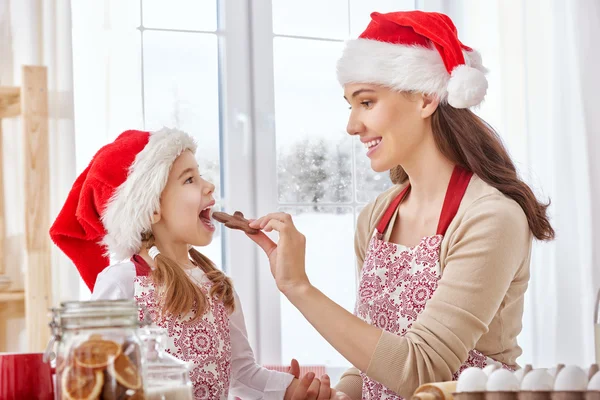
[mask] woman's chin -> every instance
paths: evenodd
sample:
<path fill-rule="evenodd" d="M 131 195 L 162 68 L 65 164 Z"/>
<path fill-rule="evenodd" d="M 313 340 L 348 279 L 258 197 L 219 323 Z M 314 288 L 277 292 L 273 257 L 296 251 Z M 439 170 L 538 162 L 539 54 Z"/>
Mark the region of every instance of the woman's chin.
<path fill-rule="evenodd" d="M 371 169 L 375 172 L 379 173 L 386 172 L 390 170 L 396 166 L 388 162 L 384 162 L 383 160 L 372 159 L 371 162 Z"/>

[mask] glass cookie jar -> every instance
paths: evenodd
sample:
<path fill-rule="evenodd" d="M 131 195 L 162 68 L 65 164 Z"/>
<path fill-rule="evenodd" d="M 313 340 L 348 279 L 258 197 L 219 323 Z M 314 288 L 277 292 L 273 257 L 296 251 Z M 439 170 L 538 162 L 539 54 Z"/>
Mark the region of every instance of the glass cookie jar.
<path fill-rule="evenodd" d="M 51 324 L 53 334 L 47 353 L 53 349 L 55 353 L 56 385 L 55 391 L 57 400 L 74 399 L 145 399 L 144 390 L 143 348 L 139 333 L 139 307 L 133 299 L 101 301 L 67 302 L 61 303 L 60 308 L 53 310 L 53 320 Z"/>
<path fill-rule="evenodd" d="M 165 345 L 168 335 L 165 329 L 153 326 L 142 328 L 140 333 L 143 343 L 144 358 L 145 362 L 146 396 L 146 400 L 193 400 L 193 386 L 190 377 L 190 364 L 180 360 L 166 352 Z"/>

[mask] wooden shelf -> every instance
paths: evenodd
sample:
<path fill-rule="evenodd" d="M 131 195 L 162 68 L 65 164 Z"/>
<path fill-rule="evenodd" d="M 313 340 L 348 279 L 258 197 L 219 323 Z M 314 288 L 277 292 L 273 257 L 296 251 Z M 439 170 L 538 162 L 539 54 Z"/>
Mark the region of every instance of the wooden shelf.
<path fill-rule="evenodd" d="M 25 297 L 23 291 L 17 291 L 15 292 L 0 292 L 0 302 L 6 302 L 23 301 Z"/>
<path fill-rule="evenodd" d="M 47 310 L 51 308 L 52 289 L 51 268 L 51 242 L 48 237 L 47 228 L 50 224 L 49 187 L 50 183 L 48 99 L 47 68 L 43 66 L 35 66 L 23 65 L 21 76 L 21 85 L 17 87 L 0 87 L 0 119 L 13 118 L 20 120 L 23 154 L 24 177 L 22 181 L 27 183 L 24 187 L 25 240 L 24 245 L 25 257 L 27 264 L 24 278 L 25 286 L 22 291 L 0 291 L 0 351 L 6 348 L 7 338 L 5 338 L 7 314 L 25 316 L 26 352 L 34 352 L 43 351 L 48 344 L 50 333 L 48 326 Z M 4 150 L 0 142 L 0 275 L 7 273 L 2 269 L 4 257 L 12 257 L 7 253 L 6 222 L 6 208 L 3 200 L 5 191 L 4 180 L 7 171 L 2 170 Z"/>

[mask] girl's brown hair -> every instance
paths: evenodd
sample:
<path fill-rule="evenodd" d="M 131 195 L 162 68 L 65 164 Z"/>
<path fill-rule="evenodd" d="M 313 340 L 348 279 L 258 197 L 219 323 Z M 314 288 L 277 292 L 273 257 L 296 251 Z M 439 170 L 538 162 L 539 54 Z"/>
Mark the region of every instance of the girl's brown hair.
<path fill-rule="evenodd" d="M 185 315 L 191 311 L 195 311 L 194 321 L 207 311 L 208 303 L 206 296 L 189 278 L 182 267 L 175 261 L 159 253 L 154 260 L 156 268 L 152 272 L 151 276 L 158 289 L 159 297 L 162 304 L 162 311 L 174 315 Z M 229 312 L 233 312 L 235 304 L 233 286 L 230 279 L 221 271 L 217 269 L 213 262 L 208 258 L 193 248 L 190 248 L 189 253 L 193 264 L 204 271 L 207 277 L 213 283 L 209 295 L 217 300 L 222 301 Z M 155 239 L 151 234 L 147 234 L 142 236 L 146 247 L 149 250 L 154 244 Z"/>
<path fill-rule="evenodd" d="M 550 223 L 547 213 L 549 202 L 545 204 L 538 201 L 530 187 L 518 177 L 515 167 L 498 134 L 484 121 L 468 109 L 458 109 L 446 104 L 440 104 L 431 118 L 431 122 L 434 139 L 441 153 L 455 164 L 471 171 L 481 179 L 518 203 L 526 214 L 530 229 L 535 237 L 539 240 L 552 240 L 555 236 L 555 232 Z M 405 182 L 409 177 L 400 165 L 389 171 L 392 182 L 396 184 Z"/>

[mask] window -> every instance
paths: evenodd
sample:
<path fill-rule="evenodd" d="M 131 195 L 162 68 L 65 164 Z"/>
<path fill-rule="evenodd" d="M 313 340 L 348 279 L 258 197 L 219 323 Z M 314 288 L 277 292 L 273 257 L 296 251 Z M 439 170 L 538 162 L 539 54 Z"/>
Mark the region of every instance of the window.
<path fill-rule="evenodd" d="M 294 214 L 297 226 L 308 238 L 307 267 L 312 283 L 345 308 L 353 312 L 356 283 L 356 269 L 353 243 L 355 220 L 361 208 L 390 184 L 387 174 L 372 173 L 360 142 L 345 133 L 348 109 L 335 75 L 335 64 L 346 38 L 358 35 L 367 25 L 370 12 L 416 8 L 414 0 L 345 0 L 292 2 L 285 0 L 257 0 L 246 2 L 177 0 L 167 3 L 156 0 L 125 1 L 107 0 L 90 4 L 73 1 L 73 42 L 78 172 L 83 170 L 95 152 L 125 129 L 157 129 L 164 125 L 181 128 L 195 136 L 199 144 L 197 156 L 202 171 L 216 184 L 220 206 L 228 211 L 240 210 L 252 216 L 280 210 Z M 232 277 L 237 291 L 241 297 L 250 339 L 260 363 L 286 365 L 293 356 L 304 365 L 325 365 L 334 380 L 349 365 L 277 291 L 263 253 L 240 232 L 218 230 L 213 243 L 203 251 Z M 90 296 L 83 288 L 82 297 Z"/>
<path fill-rule="evenodd" d="M 91 7 L 80 2 L 73 2 L 73 41 L 77 146 L 77 168 L 80 173 L 98 149 L 126 129 L 140 129 L 157 130 L 164 126 L 177 127 L 192 134 L 198 142 L 198 160 L 202 174 L 216 185 L 215 198 L 221 198 L 220 144 L 221 138 L 220 115 L 219 62 L 216 1 L 173 1 L 168 4 L 154 0 L 144 0 L 133 2 L 97 2 Z M 219 266 L 223 265 L 221 232 L 219 228 L 212 244 L 202 250 Z M 103 18 L 109 14 L 108 21 Z"/>
<path fill-rule="evenodd" d="M 356 216 L 363 206 L 391 184 L 387 173 L 377 174 L 372 171 L 361 143 L 346 133 L 348 107 L 336 77 L 336 64 L 344 45 L 343 41 L 351 35 L 356 36 L 365 28 L 372 10 L 383 12 L 401 9 L 414 9 L 414 2 L 365 2 L 340 0 L 325 2 L 292 3 L 284 0 L 273 0 L 273 53 L 274 105 L 278 192 L 277 209 L 293 214 L 297 228 L 307 236 L 307 273 L 313 284 L 340 305 L 352 312 L 355 302 L 357 278 L 353 242 Z M 335 380 L 349 364 L 338 352 L 329 345 L 284 296 L 280 296 L 281 362 L 287 362 L 294 357 L 310 365 L 324 365 Z"/>

